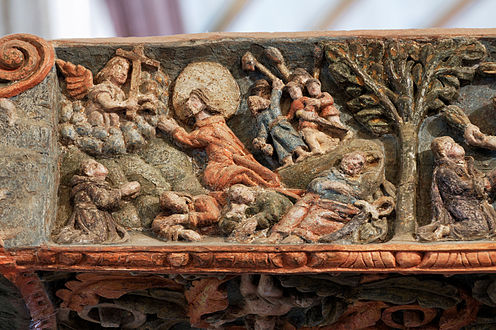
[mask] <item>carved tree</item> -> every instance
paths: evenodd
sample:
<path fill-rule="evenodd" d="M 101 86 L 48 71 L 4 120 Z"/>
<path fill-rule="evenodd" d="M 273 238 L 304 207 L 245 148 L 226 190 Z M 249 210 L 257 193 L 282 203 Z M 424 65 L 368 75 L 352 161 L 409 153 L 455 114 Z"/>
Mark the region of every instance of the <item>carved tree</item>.
<path fill-rule="evenodd" d="M 398 135 L 400 146 L 400 169 L 396 208 L 395 240 L 411 240 L 416 227 L 416 184 L 418 180 L 416 151 L 418 130 L 422 122 L 428 114 L 439 111 L 457 99 L 459 95 L 460 84 L 472 80 L 479 62 L 486 54 L 486 49 L 481 43 L 473 39 L 459 38 L 461 39 L 442 39 L 430 42 L 408 40 L 356 39 L 325 43 L 325 52 L 332 78 L 345 89 L 348 109 L 352 112 L 356 120 L 376 136 L 391 133 Z"/>

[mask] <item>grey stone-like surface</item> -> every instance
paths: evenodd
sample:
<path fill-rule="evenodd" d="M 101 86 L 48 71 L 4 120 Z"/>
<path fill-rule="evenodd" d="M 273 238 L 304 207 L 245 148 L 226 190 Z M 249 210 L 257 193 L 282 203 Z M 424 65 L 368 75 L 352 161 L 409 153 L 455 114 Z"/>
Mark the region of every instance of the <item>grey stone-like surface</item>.
<path fill-rule="evenodd" d="M 16 114 L 14 122 L 10 124 L 5 116 L 0 116 L 0 151 L 0 188 L 6 196 L 0 202 L 0 221 L 2 230 L 13 232 L 16 237 L 5 239 L 5 247 L 41 245 L 46 241 L 52 224 L 55 218 L 58 177 L 57 173 L 58 159 L 56 126 L 58 120 L 57 115 L 58 94 L 57 79 L 53 69 L 43 82 L 11 99 L 16 105 Z"/>
<path fill-rule="evenodd" d="M 162 137 L 158 137 L 151 140 L 146 147 L 136 152 L 109 158 L 95 158 L 109 170 L 107 180 L 114 188 L 130 181 L 138 181 L 141 186 L 140 195 L 135 199 L 128 199 L 122 202 L 119 209 L 112 213 L 115 220 L 126 228 L 137 230 L 149 229 L 154 218 L 160 212 L 159 197 L 162 192 L 169 190 L 175 190 L 186 191 L 194 195 L 206 192 L 197 177 L 192 158 Z M 71 187 L 70 183 L 73 176 L 78 173 L 82 161 L 91 157 L 74 146 L 62 147 L 60 175 L 61 179 L 58 194 L 58 205 L 57 218 L 53 227 L 55 234 L 67 222 L 72 212 L 72 206 L 70 198 Z"/>

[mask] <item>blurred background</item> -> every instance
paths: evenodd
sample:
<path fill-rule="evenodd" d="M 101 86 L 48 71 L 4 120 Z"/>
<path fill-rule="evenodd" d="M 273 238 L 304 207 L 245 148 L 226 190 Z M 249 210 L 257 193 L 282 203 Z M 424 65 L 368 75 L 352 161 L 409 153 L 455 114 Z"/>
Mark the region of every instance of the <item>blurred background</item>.
<path fill-rule="evenodd" d="M 324 30 L 388 29 L 429 28 L 437 27 L 450 28 L 490 28 L 495 26 L 496 1 L 490 0 L 295 0 L 86 0 L 0 0 L 0 35 L 15 33 L 33 33 L 46 39 L 107 37 L 120 36 L 148 36 L 225 31 L 232 32 L 278 32 Z"/>

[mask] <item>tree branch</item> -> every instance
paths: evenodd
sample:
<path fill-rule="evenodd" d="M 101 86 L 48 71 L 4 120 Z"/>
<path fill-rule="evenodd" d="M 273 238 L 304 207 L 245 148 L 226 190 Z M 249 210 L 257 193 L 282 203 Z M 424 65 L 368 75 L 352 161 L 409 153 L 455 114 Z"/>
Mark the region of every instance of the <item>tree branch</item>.
<path fill-rule="evenodd" d="M 379 99 L 385 109 L 389 111 L 390 116 L 393 121 L 399 124 L 403 124 L 403 120 L 399 114 L 395 106 L 392 102 L 387 95 L 395 95 L 395 93 L 385 86 L 377 83 L 356 63 L 352 61 L 347 53 L 343 52 L 336 52 L 337 55 L 362 79 L 364 83 Z"/>

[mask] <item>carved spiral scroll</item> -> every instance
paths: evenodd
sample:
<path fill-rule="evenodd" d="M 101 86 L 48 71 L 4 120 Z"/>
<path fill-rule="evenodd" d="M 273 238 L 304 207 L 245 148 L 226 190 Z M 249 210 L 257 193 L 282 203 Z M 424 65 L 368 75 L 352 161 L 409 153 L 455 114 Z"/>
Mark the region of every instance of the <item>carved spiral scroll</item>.
<path fill-rule="evenodd" d="M 51 44 L 42 38 L 28 34 L 13 34 L 0 39 L 0 97 L 12 97 L 37 85 L 45 78 L 54 64 L 55 55 L 54 50 Z"/>

